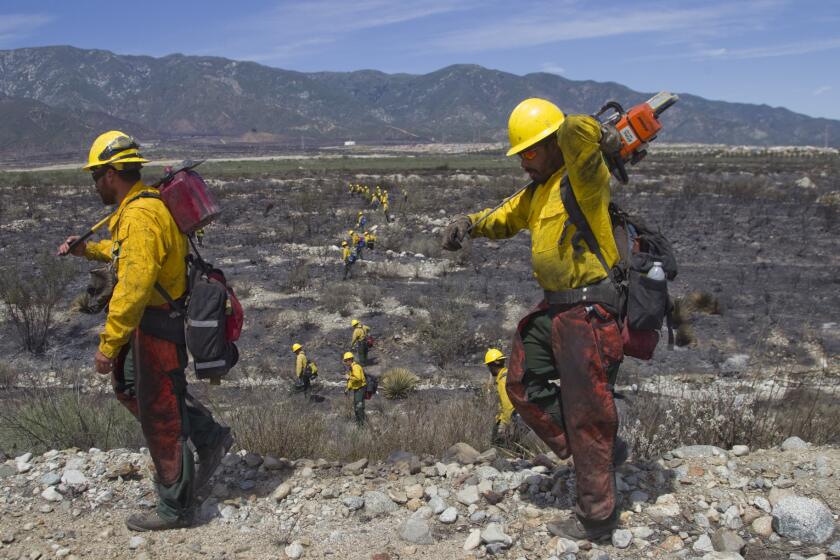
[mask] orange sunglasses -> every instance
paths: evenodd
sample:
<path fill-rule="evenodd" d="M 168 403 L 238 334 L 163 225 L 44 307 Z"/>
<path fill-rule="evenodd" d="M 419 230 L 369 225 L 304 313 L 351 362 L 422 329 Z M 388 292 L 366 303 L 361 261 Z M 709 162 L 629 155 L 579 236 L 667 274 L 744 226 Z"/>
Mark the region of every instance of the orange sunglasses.
<path fill-rule="evenodd" d="M 530 161 L 534 159 L 537 155 L 537 147 L 528 150 L 522 151 L 517 155 L 522 159 Z"/>

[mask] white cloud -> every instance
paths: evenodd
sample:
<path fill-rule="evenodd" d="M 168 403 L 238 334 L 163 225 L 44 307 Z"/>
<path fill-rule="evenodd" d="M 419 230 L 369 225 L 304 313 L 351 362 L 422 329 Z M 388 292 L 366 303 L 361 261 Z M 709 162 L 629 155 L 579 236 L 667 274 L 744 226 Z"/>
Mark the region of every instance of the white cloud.
<path fill-rule="evenodd" d="M 813 96 L 818 96 L 828 92 L 832 90 L 832 86 L 826 85 L 824 85 L 817 88 L 813 91 Z"/>
<path fill-rule="evenodd" d="M 52 21 L 55 17 L 43 14 L 0 14 L 0 44 L 10 42 L 28 36 L 35 30 Z"/>
<path fill-rule="evenodd" d="M 686 52 L 681 52 L 638 57 L 634 60 L 641 61 L 687 59 L 700 61 L 705 60 L 744 60 L 799 55 L 831 50 L 840 49 L 840 37 L 822 40 L 802 41 L 783 44 L 778 44 L 744 48 L 694 48 Z"/>
<path fill-rule="evenodd" d="M 660 5 L 654 6 L 636 6 L 632 11 L 620 10 L 613 13 L 594 14 L 588 4 L 572 5 L 560 5 L 556 2 L 523 3 L 515 15 L 508 14 L 502 19 L 474 23 L 468 28 L 444 34 L 430 41 L 431 50 L 447 52 L 474 52 L 532 47 L 568 41 L 627 35 L 674 32 L 680 34 L 683 41 L 701 30 L 704 35 L 719 27 L 729 28 L 736 22 L 749 22 L 754 25 L 754 18 L 780 3 L 774 0 L 766 0 L 761 2 L 715 4 L 694 8 L 664 8 Z"/>
<path fill-rule="evenodd" d="M 565 75 L 566 70 L 555 63 L 547 62 L 541 65 L 541 71 L 554 74 L 561 75 Z"/>
<path fill-rule="evenodd" d="M 306 2 L 285 2 L 267 11 L 232 22 L 230 29 L 247 35 L 243 42 L 251 44 L 250 49 L 259 51 L 246 57 L 253 60 L 279 60 L 293 58 L 319 46 L 333 43 L 350 33 L 398 24 L 469 8 L 472 2 L 462 2 L 458 4 L 443 0 L 404 0 L 398 3 L 387 0 L 358 0 L 354 2 L 343 0 L 317 0 Z M 267 46 L 254 48 L 253 42 L 264 42 Z"/>

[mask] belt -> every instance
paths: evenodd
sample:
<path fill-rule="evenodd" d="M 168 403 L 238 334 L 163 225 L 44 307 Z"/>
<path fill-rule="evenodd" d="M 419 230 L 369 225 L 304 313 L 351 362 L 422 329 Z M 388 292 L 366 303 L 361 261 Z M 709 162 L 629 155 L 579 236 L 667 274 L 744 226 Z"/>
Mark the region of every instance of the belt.
<path fill-rule="evenodd" d="M 584 303 L 599 303 L 604 304 L 617 310 L 620 302 L 619 294 L 612 282 L 608 277 L 600 282 L 579 288 L 556 291 L 544 291 L 545 300 L 550 305 L 562 305 L 566 306 Z"/>
<path fill-rule="evenodd" d="M 145 308 L 139 327 L 142 331 L 152 336 L 181 345 L 185 344 L 184 319 L 182 315 L 173 315 L 170 304 L 165 304 L 161 306 L 149 306 Z"/>

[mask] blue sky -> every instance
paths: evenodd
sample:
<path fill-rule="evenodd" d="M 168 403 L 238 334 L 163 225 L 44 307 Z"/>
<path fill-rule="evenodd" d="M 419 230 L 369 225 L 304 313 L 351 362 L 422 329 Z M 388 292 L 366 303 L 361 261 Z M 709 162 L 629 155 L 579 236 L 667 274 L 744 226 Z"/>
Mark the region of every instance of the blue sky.
<path fill-rule="evenodd" d="M 517 74 L 546 71 L 576 80 L 616 81 L 639 91 L 669 90 L 696 94 L 708 98 L 783 106 L 803 114 L 840 119 L 840 0 L 779 0 L 682 2 L 556 0 L 552 1 L 440 0 L 315 0 L 307 2 L 252 0 L 217 2 L 144 0 L 132 3 L 92 0 L 3 0 L 0 4 L 0 49 L 62 44 L 110 50 L 122 54 L 164 55 L 174 53 L 221 56 L 299 71 L 376 69 L 387 72 L 426 73 L 454 63 L 472 63 Z"/>

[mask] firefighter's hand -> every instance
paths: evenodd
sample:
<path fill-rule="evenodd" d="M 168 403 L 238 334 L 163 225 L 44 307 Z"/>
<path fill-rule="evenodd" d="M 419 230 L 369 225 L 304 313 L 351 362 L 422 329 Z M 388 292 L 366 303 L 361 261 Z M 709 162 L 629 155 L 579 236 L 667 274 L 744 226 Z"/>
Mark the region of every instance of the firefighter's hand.
<path fill-rule="evenodd" d="M 619 133 L 615 126 L 608 124 L 602 124 L 601 129 L 600 150 L 606 154 L 613 156 L 619 153 L 622 147 L 622 141 Z"/>
<path fill-rule="evenodd" d="M 111 373 L 114 367 L 114 360 L 106 356 L 99 351 L 97 351 L 94 357 L 95 365 L 95 370 L 100 374 L 106 375 Z"/>
<path fill-rule="evenodd" d="M 69 254 L 80 257 L 84 255 L 86 244 L 85 242 L 80 243 L 70 251 L 70 245 L 74 242 L 79 239 L 79 236 L 70 236 L 64 243 L 60 245 L 57 251 L 57 255 L 63 256 Z"/>
<path fill-rule="evenodd" d="M 471 224 L 471 219 L 467 216 L 463 215 L 455 218 L 446 228 L 443 233 L 442 243 L 442 247 L 447 250 L 453 251 L 461 249 L 462 245 L 462 240 L 468 235 Z"/>

